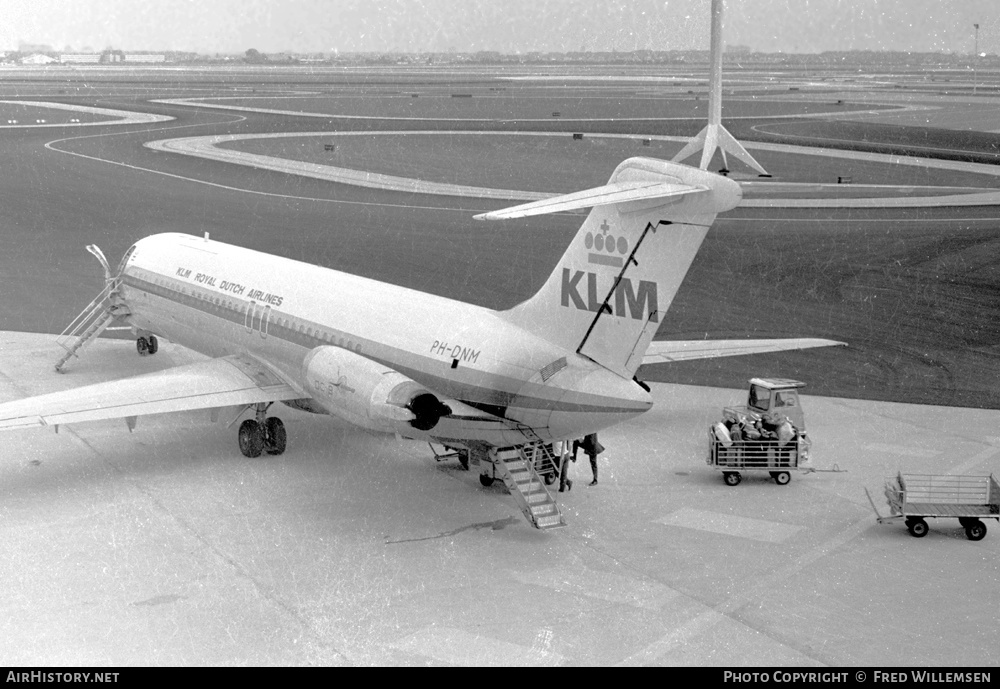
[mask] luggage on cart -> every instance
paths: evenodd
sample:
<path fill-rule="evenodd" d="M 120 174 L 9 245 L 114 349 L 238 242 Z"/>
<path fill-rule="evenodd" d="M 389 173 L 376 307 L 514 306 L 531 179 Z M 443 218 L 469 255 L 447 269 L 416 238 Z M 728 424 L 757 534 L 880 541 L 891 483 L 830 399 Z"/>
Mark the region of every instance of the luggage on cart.
<path fill-rule="evenodd" d="M 722 473 L 726 485 L 735 486 L 741 482 L 743 473 L 752 472 L 768 472 L 778 485 L 784 485 L 790 482 L 791 472 L 800 468 L 800 460 L 804 454 L 805 442 L 801 437 L 795 437 L 785 441 L 774 439 L 733 438 L 723 431 L 727 430 L 723 424 L 717 424 L 709 429 L 709 454 L 707 463 Z"/>

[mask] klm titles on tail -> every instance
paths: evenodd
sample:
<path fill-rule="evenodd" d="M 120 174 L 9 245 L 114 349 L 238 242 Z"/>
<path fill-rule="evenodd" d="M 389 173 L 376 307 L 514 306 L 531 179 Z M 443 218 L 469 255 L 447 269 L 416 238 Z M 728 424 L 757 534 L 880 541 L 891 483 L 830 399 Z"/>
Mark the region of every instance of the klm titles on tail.
<path fill-rule="evenodd" d="M 611 314 L 621 318 L 625 316 L 627 306 L 629 316 L 636 320 L 658 322 L 657 285 L 655 281 L 639 280 L 637 290 L 633 285 L 632 280 L 623 276 L 614 287 L 614 305 L 608 304 L 612 309 Z M 561 294 L 561 306 L 568 308 L 571 302 L 579 310 L 596 312 L 601 309 L 603 302 L 597 294 L 608 295 L 608 288 L 598 292 L 598 275 L 592 272 L 571 269 L 564 267 L 562 271 Z M 580 284 L 586 275 L 586 302 L 579 292 Z"/>

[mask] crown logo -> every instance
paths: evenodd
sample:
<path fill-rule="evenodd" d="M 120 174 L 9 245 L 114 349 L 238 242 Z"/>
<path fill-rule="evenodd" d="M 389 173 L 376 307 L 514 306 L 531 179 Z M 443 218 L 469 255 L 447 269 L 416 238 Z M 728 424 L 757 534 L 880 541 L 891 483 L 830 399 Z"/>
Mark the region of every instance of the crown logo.
<path fill-rule="evenodd" d="M 609 233 L 611 229 L 606 218 L 601 224 L 599 233 L 587 232 L 584 239 L 585 247 L 589 252 L 588 257 L 588 263 L 618 267 L 623 265 L 623 257 L 629 252 L 629 244 L 627 239 L 622 236 L 616 237 Z"/>

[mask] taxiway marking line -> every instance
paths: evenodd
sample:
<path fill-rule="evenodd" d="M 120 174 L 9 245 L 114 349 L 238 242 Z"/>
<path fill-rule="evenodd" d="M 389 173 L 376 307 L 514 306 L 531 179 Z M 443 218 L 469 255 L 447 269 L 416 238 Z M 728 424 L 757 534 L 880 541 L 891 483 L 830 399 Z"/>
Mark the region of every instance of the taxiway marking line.
<path fill-rule="evenodd" d="M 947 474 L 963 474 L 982 463 L 1000 456 L 1000 447 L 991 446 L 987 448 L 945 472 Z"/>
<path fill-rule="evenodd" d="M 858 520 L 830 539 L 811 549 L 785 566 L 758 581 L 755 585 L 721 603 L 698 614 L 638 652 L 620 661 L 616 666 L 640 666 L 652 663 L 679 645 L 706 631 L 722 621 L 729 618 L 739 609 L 750 602 L 764 598 L 780 584 L 791 579 L 802 569 L 825 556 L 873 526 L 872 517 L 866 515 L 864 519 Z"/>
<path fill-rule="evenodd" d="M 654 581 L 629 577 L 587 568 L 572 568 L 549 568 L 544 570 L 528 572 L 511 570 L 509 574 L 510 578 L 522 584 L 547 588 L 556 592 L 574 596 L 581 596 L 657 612 L 667 603 L 681 594 L 676 590 Z"/>
<path fill-rule="evenodd" d="M 543 643 L 536 643 L 532 648 L 484 636 L 472 634 L 458 628 L 429 626 L 388 645 L 404 652 L 428 657 L 453 665 L 476 667 L 523 667 L 558 666 L 564 657 L 547 649 L 546 636 L 542 638 Z"/>
<path fill-rule="evenodd" d="M 781 543 L 802 530 L 802 526 L 689 508 L 683 508 L 661 518 L 654 520 L 655 523 L 667 526 L 673 526 L 772 543 Z"/>

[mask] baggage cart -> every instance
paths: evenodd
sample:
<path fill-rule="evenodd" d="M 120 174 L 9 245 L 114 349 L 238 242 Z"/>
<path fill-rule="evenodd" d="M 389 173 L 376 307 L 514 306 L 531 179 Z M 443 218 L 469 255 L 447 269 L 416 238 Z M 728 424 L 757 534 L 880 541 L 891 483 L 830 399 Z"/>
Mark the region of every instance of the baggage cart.
<path fill-rule="evenodd" d="M 800 465 L 806 461 L 807 455 L 808 441 L 800 437 L 783 442 L 778 440 L 728 439 L 718 428 L 721 424 L 717 424 L 709 429 L 709 453 L 707 463 L 722 473 L 725 484 L 735 486 L 741 482 L 743 473 L 766 472 L 781 486 L 790 483 L 791 472 L 800 469 Z"/>
<path fill-rule="evenodd" d="M 995 519 L 1000 523 L 1000 487 L 994 475 L 978 476 L 907 474 L 898 473 L 895 477 L 887 478 L 884 491 L 891 515 L 882 517 L 866 487 L 866 493 L 880 524 L 903 520 L 913 537 L 924 537 L 929 531 L 926 518 L 957 518 L 964 529 L 969 540 L 978 541 L 985 537 L 987 531 L 983 519 Z"/>

